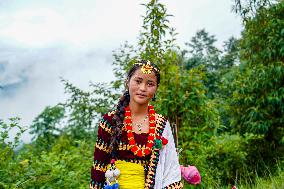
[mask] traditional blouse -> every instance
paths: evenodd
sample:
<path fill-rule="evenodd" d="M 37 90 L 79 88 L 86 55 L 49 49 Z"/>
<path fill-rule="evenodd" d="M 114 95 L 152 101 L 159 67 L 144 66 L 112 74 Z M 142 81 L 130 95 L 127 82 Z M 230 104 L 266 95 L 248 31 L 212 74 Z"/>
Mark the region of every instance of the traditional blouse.
<path fill-rule="evenodd" d="M 163 116 L 157 114 L 156 119 L 156 136 L 162 136 L 168 139 L 168 144 L 159 149 L 154 148 L 150 154 L 143 157 L 139 157 L 133 154 L 128 143 L 127 132 L 123 127 L 120 141 L 118 141 L 118 146 L 116 150 L 116 156 L 118 160 L 122 160 L 128 162 L 138 163 L 144 166 L 145 174 L 145 188 L 150 189 L 159 189 L 168 188 L 177 189 L 182 188 L 180 167 L 179 165 L 173 137 L 169 123 Z M 91 171 L 91 176 L 90 189 L 97 189 L 104 188 L 105 178 L 105 173 L 109 164 L 111 159 L 110 152 L 110 139 L 112 132 L 112 119 L 114 115 L 114 112 L 110 112 L 105 114 L 99 124 L 97 140 L 95 146 L 93 165 Z M 134 133 L 134 137 L 136 142 L 139 147 L 145 148 L 148 138 L 148 134 L 144 133 L 138 134 Z"/>

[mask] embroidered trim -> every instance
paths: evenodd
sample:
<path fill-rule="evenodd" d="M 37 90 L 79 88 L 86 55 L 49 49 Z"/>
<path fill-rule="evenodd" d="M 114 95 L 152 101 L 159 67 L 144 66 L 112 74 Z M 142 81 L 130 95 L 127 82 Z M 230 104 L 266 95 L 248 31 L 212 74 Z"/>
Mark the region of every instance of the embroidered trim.
<path fill-rule="evenodd" d="M 95 147 L 100 150 L 101 150 L 107 153 L 110 153 L 110 149 L 109 144 L 105 143 L 103 140 L 99 139 L 100 140 L 97 140 Z"/>
<path fill-rule="evenodd" d="M 103 133 L 103 135 L 108 133 L 109 134 L 111 135 L 112 133 L 112 129 L 111 120 L 115 112 L 116 111 L 112 111 L 107 113 L 106 113 L 100 121 L 99 126 L 98 124 L 99 129 L 102 129 Z M 109 141 L 105 141 L 101 139 L 99 139 L 96 141 L 95 148 L 101 150 L 103 154 L 108 153 L 110 153 Z M 97 160 L 93 161 L 92 172 L 94 171 L 95 172 L 99 171 L 102 173 L 96 173 L 99 174 L 106 172 L 108 164 Z M 99 182 L 91 179 L 89 187 L 91 189 L 103 189 L 104 187 L 104 182 Z"/>
<path fill-rule="evenodd" d="M 94 182 L 96 181 L 91 181 L 89 187 L 91 189 L 99 189 L 103 188 L 104 184 L 105 183 Z"/>
<path fill-rule="evenodd" d="M 108 164 L 103 163 L 97 160 L 96 159 L 93 163 L 93 166 L 94 170 L 103 171 L 101 172 L 106 172 Z"/>
<path fill-rule="evenodd" d="M 183 185 L 181 181 L 180 181 L 173 183 L 163 188 L 164 189 L 179 189 L 183 188 Z"/>
<path fill-rule="evenodd" d="M 118 146 L 118 150 L 130 150 L 131 147 L 128 143 L 120 142 Z M 142 145 L 138 144 L 137 146 L 143 150 L 144 149 L 146 149 L 146 145 Z"/>
<path fill-rule="evenodd" d="M 111 117 L 115 114 L 116 110 L 113 110 L 107 113 L 109 117 Z"/>
<path fill-rule="evenodd" d="M 99 127 L 100 127 L 105 131 L 110 134 L 112 133 L 112 128 L 110 127 L 112 127 L 106 120 L 102 119 L 99 125 Z"/>
<path fill-rule="evenodd" d="M 100 120 L 99 127 L 100 127 L 105 131 L 110 134 L 112 133 L 112 126 L 109 122 L 109 120 L 107 120 L 108 118 L 112 119 L 113 115 L 115 114 L 115 110 L 114 110 L 110 112 L 109 112 L 103 116 L 104 117 Z"/>
<path fill-rule="evenodd" d="M 154 189 L 155 183 L 155 178 L 157 165 L 159 160 L 159 156 L 160 150 L 158 149 L 153 149 L 152 152 L 148 167 L 148 172 L 146 176 L 145 183 L 145 189 Z M 157 114 L 156 123 L 156 136 L 161 136 L 166 124 L 166 119 L 162 116 L 159 114 Z"/>
<path fill-rule="evenodd" d="M 127 160 L 123 160 L 125 161 L 134 163 L 144 165 L 142 166 L 148 165 L 148 161 L 146 160 L 133 159 L 129 159 Z"/>

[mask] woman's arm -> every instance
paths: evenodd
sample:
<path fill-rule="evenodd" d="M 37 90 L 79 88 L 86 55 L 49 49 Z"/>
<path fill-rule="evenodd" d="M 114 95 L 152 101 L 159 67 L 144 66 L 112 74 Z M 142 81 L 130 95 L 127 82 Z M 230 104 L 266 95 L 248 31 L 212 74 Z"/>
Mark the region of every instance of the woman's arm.
<path fill-rule="evenodd" d="M 162 170 L 162 175 L 163 173 L 162 180 L 162 188 L 169 189 L 178 189 L 183 187 L 183 185 L 181 182 L 181 173 L 180 166 L 176 149 L 173 136 L 169 122 L 167 122 L 163 134 L 161 135 L 167 139 L 168 139 L 168 143 L 164 146 L 160 153 L 161 153 L 160 157 L 162 158 L 161 161 L 163 169 Z"/>
<path fill-rule="evenodd" d="M 93 165 L 91 169 L 91 174 L 90 189 L 99 189 L 104 187 L 105 179 L 105 173 L 107 169 L 107 166 L 110 162 L 110 154 L 109 141 L 111 134 L 111 127 L 109 123 L 105 120 L 103 118 L 100 122 L 98 129 L 98 134 L 96 144 L 95 143 L 94 158 Z"/>

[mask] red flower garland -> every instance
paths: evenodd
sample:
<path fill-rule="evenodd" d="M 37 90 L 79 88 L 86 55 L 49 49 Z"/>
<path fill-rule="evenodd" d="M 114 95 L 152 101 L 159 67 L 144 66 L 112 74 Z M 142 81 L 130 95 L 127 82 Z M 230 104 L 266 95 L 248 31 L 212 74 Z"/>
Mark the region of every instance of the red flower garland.
<path fill-rule="evenodd" d="M 152 148 L 154 144 L 155 134 L 155 125 L 156 127 L 155 114 L 154 108 L 152 105 L 148 105 L 149 110 L 148 115 L 149 113 L 149 132 L 147 144 L 145 149 L 139 148 L 136 143 L 134 137 L 132 130 L 132 125 L 131 112 L 129 106 L 125 108 L 125 125 L 127 133 L 127 135 L 131 151 L 136 155 L 140 157 L 146 156 L 146 155 L 150 154 Z"/>

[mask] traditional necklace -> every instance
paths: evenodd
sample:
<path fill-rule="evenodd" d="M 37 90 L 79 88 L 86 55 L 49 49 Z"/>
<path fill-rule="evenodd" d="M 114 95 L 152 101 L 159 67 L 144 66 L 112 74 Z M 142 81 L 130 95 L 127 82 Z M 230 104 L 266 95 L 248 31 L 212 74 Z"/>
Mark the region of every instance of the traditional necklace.
<path fill-rule="evenodd" d="M 142 130 L 142 124 L 147 120 L 148 116 L 148 114 L 141 123 L 136 123 L 134 124 L 138 127 L 138 131 L 141 132 Z"/>
<path fill-rule="evenodd" d="M 146 156 L 146 155 L 150 154 L 152 148 L 154 144 L 155 134 L 155 125 L 156 127 L 155 114 L 154 108 L 152 105 L 148 105 L 149 112 L 148 110 L 149 118 L 149 131 L 147 144 L 145 149 L 138 147 L 135 141 L 133 132 L 132 128 L 132 124 L 131 113 L 129 106 L 125 108 L 125 120 L 124 120 L 127 133 L 128 140 L 130 147 L 131 151 L 136 155 L 140 157 Z"/>

